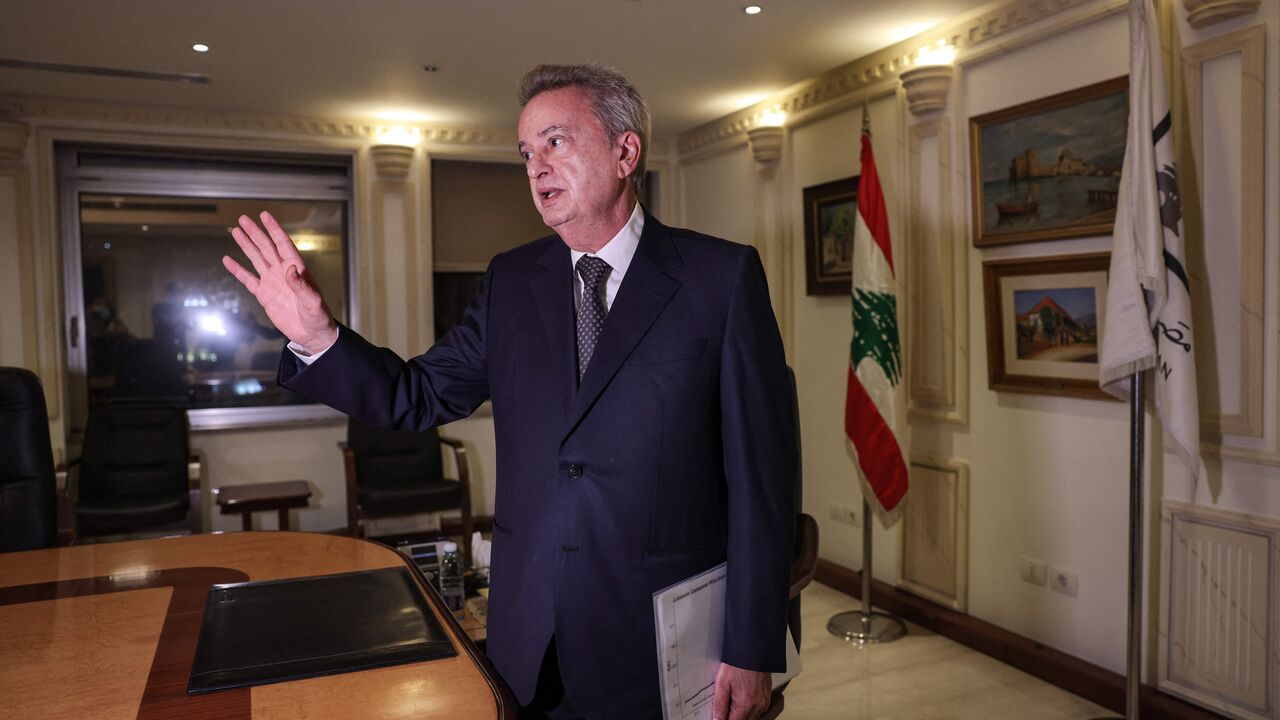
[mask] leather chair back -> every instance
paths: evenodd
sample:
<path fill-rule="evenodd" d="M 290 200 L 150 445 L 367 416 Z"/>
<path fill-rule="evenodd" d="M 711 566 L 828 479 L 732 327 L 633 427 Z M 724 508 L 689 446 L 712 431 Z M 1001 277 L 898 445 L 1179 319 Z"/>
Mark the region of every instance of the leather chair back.
<path fill-rule="evenodd" d="M 178 407 L 158 406 L 109 405 L 92 410 L 86 429 L 79 481 L 78 517 L 81 526 L 90 525 L 99 529 L 115 528 L 125 529 L 182 520 L 189 510 L 188 487 L 189 436 L 185 411 Z"/>
<path fill-rule="evenodd" d="M 39 380 L 31 371 L 19 368 L 0 367 L 0 552 L 46 548 L 54 544 L 57 530 L 56 511 L 56 485 L 45 400 Z"/>
<path fill-rule="evenodd" d="M 366 425 L 352 418 L 348 425 L 348 443 L 355 456 L 357 485 L 364 490 L 395 490 L 443 480 L 442 453 L 438 433 L 435 427 L 425 431 L 400 431 Z"/>

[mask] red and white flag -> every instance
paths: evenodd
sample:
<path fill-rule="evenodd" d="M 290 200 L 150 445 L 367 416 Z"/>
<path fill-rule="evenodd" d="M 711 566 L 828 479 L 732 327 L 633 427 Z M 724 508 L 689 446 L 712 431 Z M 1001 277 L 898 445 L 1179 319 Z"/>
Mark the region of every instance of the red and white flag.
<path fill-rule="evenodd" d="M 908 488 L 908 474 L 903 451 L 905 433 L 900 425 L 899 398 L 904 371 L 898 325 L 896 284 L 887 212 L 872 149 L 869 112 L 864 108 L 861 142 L 861 166 L 852 256 L 852 337 L 845 412 L 845 429 L 856 456 L 865 497 L 885 524 L 894 523 Z"/>

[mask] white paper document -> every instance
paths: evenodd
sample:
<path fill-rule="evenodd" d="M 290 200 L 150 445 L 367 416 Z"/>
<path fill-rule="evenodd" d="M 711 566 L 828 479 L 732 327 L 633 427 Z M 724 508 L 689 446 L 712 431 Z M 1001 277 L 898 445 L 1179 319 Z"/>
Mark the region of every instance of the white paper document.
<path fill-rule="evenodd" d="M 722 564 L 654 594 L 654 605 L 664 718 L 668 720 L 703 720 L 711 717 L 715 678 L 720 664 L 725 610 L 726 564 Z M 788 628 L 786 640 L 786 672 L 773 674 L 774 689 L 798 675 L 801 669 L 799 654 Z"/>

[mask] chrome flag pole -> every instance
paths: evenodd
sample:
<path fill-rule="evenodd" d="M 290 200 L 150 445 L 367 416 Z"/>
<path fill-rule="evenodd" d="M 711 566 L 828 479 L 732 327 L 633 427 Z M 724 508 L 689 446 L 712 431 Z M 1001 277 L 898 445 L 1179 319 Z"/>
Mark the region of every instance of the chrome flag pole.
<path fill-rule="evenodd" d="M 859 645 L 893 642 L 907 635 L 905 623 L 894 616 L 873 610 L 872 595 L 872 511 L 868 501 L 864 500 L 863 507 L 863 559 L 861 577 L 861 587 L 862 610 L 839 613 L 830 618 L 827 628 L 832 634 Z"/>

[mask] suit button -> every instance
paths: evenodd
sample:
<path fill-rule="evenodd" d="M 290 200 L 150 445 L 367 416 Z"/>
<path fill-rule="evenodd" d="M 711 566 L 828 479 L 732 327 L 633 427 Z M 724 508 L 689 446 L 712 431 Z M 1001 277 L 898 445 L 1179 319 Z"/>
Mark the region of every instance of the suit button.
<path fill-rule="evenodd" d="M 579 478 L 583 474 L 583 470 L 581 466 L 574 464 L 576 465 L 570 465 L 568 469 L 568 473 L 569 477 L 575 479 Z"/>

